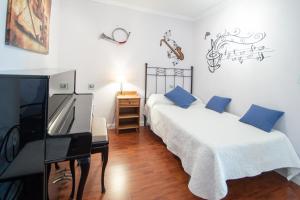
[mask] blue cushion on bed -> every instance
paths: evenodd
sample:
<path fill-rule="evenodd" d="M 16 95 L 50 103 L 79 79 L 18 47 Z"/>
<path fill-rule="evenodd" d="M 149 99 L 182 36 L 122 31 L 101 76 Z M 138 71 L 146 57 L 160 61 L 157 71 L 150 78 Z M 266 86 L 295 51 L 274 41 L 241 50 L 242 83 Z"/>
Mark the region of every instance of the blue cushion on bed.
<path fill-rule="evenodd" d="M 224 112 L 229 103 L 231 102 L 231 98 L 221 97 L 217 96 L 213 96 L 209 101 L 206 106 L 206 108 L 213 110 L 220 113 Z"/>
<path fill-rule="evenodd" d="M 263 130 L 267 132 L 270 132 L 278 120 L 284 113 L 284 112 L 273 110 L 256 105 L 253 104 L 247 112 L 239 121 L 253 126 Z"/>
<path fill-rule="evenodd" d="M 164 95 L 178 106 L 184 108 L 188 108 L 193 102 L 197 100 L 195 97 L 181 87 L 179 86 L 178 86 L 172 90 Z"/>

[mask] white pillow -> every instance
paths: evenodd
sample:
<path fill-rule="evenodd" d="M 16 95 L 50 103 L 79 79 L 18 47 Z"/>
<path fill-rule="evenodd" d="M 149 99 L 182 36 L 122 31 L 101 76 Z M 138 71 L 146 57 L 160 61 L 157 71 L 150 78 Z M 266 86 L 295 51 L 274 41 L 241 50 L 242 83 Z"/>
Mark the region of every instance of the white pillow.
<path fill-rule="evenodd" d="M 163 95 L 165 94 L 151 94 L 147 101 L 147 106 L 148 104 L 149 108 L 151 108 L 156 105 L 159 104 L 166 104 L 173 105 L 175 104 Z"/>

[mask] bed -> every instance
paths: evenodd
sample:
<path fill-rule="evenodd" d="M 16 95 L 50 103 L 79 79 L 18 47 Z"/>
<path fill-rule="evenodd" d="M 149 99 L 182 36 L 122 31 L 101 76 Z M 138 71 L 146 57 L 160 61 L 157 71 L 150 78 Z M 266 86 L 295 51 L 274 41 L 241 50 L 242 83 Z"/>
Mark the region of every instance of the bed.
<path fill-rule="evenodd" d="M 152 131 L 161 138 L 166 145 L 168 150 L 180 158 L 185 172 L 189 174 L 190 178 L 188 186 L 191 192 L 197 196 L 207 199 L 220 199 L 226 196 L 227 192 L 227 187 L 226 180 L 255 176 L 267 171 L 281 169 L 288 180 L 300 173 L 300 161 L 292 145 L 286 135 L 279 131 L 273 130 L 270 134 L 256 128 L 245 124 L 238 121 L 238 117 L 232 114 L 226 112 L 221 114 L 207 109 L 200 98 L 187 109 L 183 109 L 175 105 L 169 101 L 163 96 L 164 92 L 159 92 L 155 91 L 150 94 L 145 107 L 145 117 Z M 189 76 L 184 73 L 179 76 L 179 79 L 192 77 L 192 68 Z M 186 87 L 183 83 L 188 81 L 181 81 L 181 86 Z M 173 85 L 178 84 L 175 77 Z M 149 70 L 146 65 L 146 76 Z M 160 76 L 165 74 L 160 72 Z M 148 90 L 146 88 L 146 98 Z M 189 87 L 192 88 L 192 83 Z"/>

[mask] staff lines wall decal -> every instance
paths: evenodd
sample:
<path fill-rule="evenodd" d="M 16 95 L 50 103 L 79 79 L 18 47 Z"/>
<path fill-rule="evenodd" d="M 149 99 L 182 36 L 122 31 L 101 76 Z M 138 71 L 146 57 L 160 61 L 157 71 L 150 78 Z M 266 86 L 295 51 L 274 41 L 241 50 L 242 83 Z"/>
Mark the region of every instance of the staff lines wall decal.
<path fill-rule="evenodd" d="M 256 60 L 260 62 L 267 58 L 271 57 L 270 53 L 275 50 L 268 48 L 260 43 L 266 38 L 266 33 L 253 33 L 242 35 L 240 29 L 236 28 L 233 32 L 226 31 L 222 34 L 218 33 L 215 40 L 211 39 L 211 47 L 206 55 L 207 62 L 209 66 L 208 65 L 209 72 L 213 73 L 222 66 L 221 65 L 223 60 L 238 61 L 241 65 L 247 60 Z M 206 32 L 205 39 L 210 35 L 209 32 Z"/>

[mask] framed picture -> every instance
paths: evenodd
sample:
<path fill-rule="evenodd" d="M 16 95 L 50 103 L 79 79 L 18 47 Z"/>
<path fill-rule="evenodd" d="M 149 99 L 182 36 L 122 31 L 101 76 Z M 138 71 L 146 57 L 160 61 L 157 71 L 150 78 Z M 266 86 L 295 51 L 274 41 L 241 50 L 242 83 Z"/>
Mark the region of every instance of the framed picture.
<path fill-rule="evenodd" d="M 7 20 L 6 27 L 6 35 L 5 44 L 13 46 L 43 54 L 48 54 L 49 50 L 49 30 L 50 22 L 51 4 L 51 0 L 8 0 Z"/>

